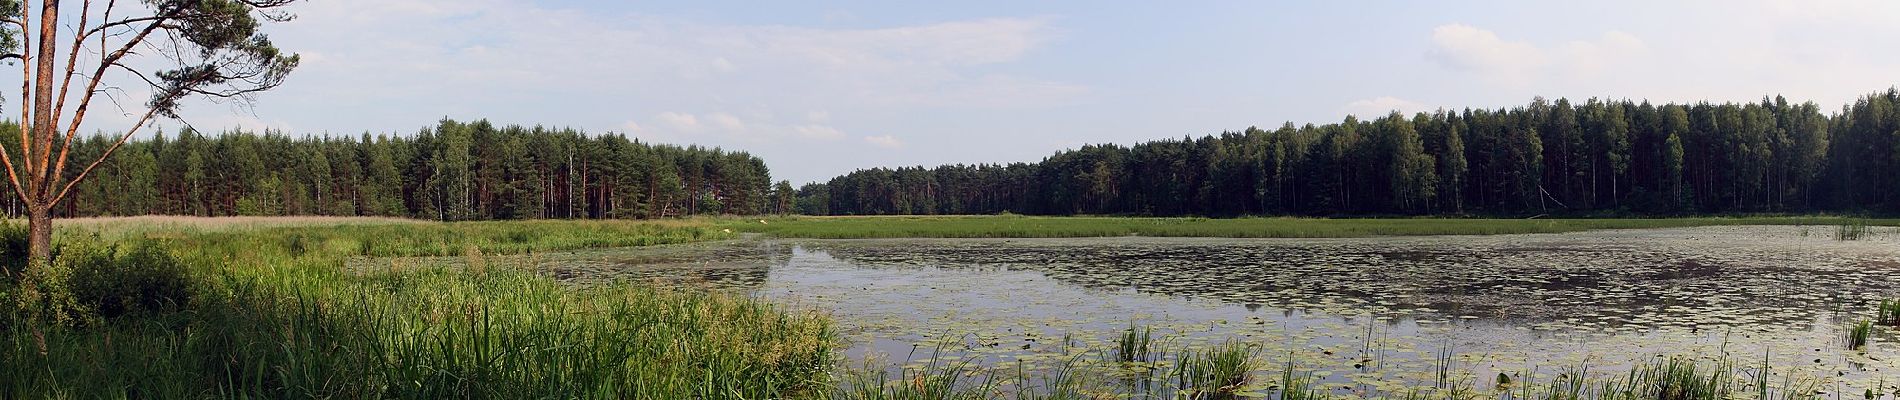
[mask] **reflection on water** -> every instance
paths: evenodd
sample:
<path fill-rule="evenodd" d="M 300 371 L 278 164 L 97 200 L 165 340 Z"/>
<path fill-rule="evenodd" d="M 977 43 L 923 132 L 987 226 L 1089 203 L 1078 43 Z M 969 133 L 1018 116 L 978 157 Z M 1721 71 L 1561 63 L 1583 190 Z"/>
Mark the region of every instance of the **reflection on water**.
<path fill-rule="evenodd" d="M 1870 387 L 1884 377 L 1900 377 L 1900 348 L 1892 331 L 1882 331 L 1865 354 L 1840 350 L 1841 325 L 1871 316 L 1871 302 L 1898 295 L 1900 247 L 1890 238 L 1842 243 L 1792 227 L 1734 227 L 1541 235 L 1315 240 L 1158 239 L 744 241 L 721 245 L 575 253 L 557 269 L 570 278 L 613 276 L 742 290 L 790 306 L 823 310 L 834 316 L 852 346 L 846 357 L 898 363 L 939 352 L 1002 367 L 1069 357 L 1077 348 L 1110 348 L 1109 339 L 1133 323 L 1151 326 L 1173 346 L 1193 347 L 1231 338 L 1259 344 L 1268 357 L 1323 371 L 1327 381 L 1371 389 L 1422 382 L 1441 351 L 1451 349 L 1456 365 L 1470 378 L 1586 364 L 1610 368 L 1662 354 L 1726 354 L 1801 368 L 1852 387 Z"/>

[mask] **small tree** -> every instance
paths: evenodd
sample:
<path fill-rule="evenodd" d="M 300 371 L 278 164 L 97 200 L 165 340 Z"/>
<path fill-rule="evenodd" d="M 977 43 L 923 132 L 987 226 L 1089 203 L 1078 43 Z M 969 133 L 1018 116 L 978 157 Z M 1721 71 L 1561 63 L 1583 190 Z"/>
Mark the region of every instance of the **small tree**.
<path fill-rule="evenodd" d="M 74 1 L 44 0 L 0 0 L 0 60 L 17 61 L 22 67 L 20 144 L 0 147 L 0 162 L 28 213 L 30 259 L 45 262 L 50 256 L 51 210 L 112 153 L 155 118 L 176 118 L 181 102 L 191 98 L 248 103 L 253 95 L 279 86 L 300 61 L 296 54 L 283 54 L 259 28 L 263 22 L 285 22 L 294 17 L 281 9 L 297 0 L 194 0 L 78 1 L 78 15 L 61 14 Z M 123 110 L 137 118 L 105 151 L 70 175 L 68 156 L 95 97 L 108 91 L 124 93 L 127 88 L 148 88 L 151 94 L 142 110 Z"/>

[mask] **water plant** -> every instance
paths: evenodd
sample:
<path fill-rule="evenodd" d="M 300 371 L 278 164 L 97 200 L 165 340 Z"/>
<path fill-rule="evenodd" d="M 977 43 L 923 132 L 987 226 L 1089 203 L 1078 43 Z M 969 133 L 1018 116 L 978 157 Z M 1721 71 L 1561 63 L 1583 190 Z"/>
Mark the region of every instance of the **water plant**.
<path fill-rule="evenodd" d="M 1861 240 L 1870 236 L 1873 232 L 1866 221 L 1857 219 L 1844 222 L 1837 226 L 1836 240 L 1851 241 Z"/>
<path fill-rule="evenodd" d="M 1153 340 L 1152 336 L 1153 332 L 1152 327 L 1138 327 L 1132 324 L 1118 338 L 1117 342 L 1118 346 L 1115 359 L 1124 363 L 1135 363 L 1151 361 L 1150 354 Z"/>
<path fill-rule="evenodd" d="M 1900 327 L 1900 299 L 1889 299 L 1887 300 L 1882 300 L 1877 307 L 1876 312 L 1876 323 L 1887 326 L 1893 326 Z"/>
<path fill-rule="evenodd" d="M 1611 396 L 1624 395 L 1637 399 L 1682 400 L 1727 399 L 1732 397 L 1736 391 L 1735 383 L 1738 372 L 1731 361 L 1725 358 L 1709 364 L 1700 363 L 1689 357 L 1674 356 L 1658 359 L 1631 369 L 1623 380 L 1606 381 L 1602 394 Z"/>
<path fill-rule="evenodd" d="M 1868 343 L 1871 335 L 1872 322 L 1867 320 L 1862 320 L 1849 326 L 1848 331 L 1844 337 L 1844 342 L 1849 350 L 1864 350 Z"/>
<path fill-rule="evenodd" d="M 1327 400 L 1333 398 L 1330 392 L 1321 388 L 1312 372 L 1296 372 L 1296 367 L 1290 354 L 1288 360 L 1281 372 L 1279 386 L 1280 400 Z"/>
<path fill-rule="evenodd" d="M 1254 360 L 1258 347 L 1231 339 L 1204 350 L 1184 350 L 1175 361 L 1173 372 L 1177 388 L 1184 397 L 1199 399 L 1213 399 L 1232 398 L 1241 387 L 1248 383 L 1256 367 Z"/>

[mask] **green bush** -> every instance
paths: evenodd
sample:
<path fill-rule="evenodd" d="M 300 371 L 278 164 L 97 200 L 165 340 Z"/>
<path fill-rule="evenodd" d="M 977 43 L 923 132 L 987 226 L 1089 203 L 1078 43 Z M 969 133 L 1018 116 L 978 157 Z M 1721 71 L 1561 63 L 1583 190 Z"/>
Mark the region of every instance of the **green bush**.
<path fill-rule="evenodd" d="M 168 252 L 150 244 L 139 244 L 127 250 L 105 249 L 71 252 L 58 260 L 72 272 L 69 286 L 80 305 L 95 312 L 97 316 L 108 319 L 128 315 L 155 315 L 176 312 L 187 306 L 191 298 L 191 282 L 186 267 Z"/>
<path fill-rule="evenodd" d="M 25 225 L 5 222 L 0 222 L 0 268 L 5 270 L 0 272 L 0 287 L 5 287 L 16 281 L 27 265 L 29 240 L 29 231 Z"/>

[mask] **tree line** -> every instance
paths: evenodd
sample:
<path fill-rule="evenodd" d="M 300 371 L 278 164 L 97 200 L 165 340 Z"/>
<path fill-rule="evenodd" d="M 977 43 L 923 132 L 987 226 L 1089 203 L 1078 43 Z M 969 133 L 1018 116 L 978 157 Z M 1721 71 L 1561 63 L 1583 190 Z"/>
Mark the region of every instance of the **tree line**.
<path fill-rule="evenodd" d="M 1405 116 L 1396 112 L 1368 121 L 1349 116 L 1340 123 L 1295 125 L 1148 142 L 1131 146 L 1093 145 L 1059 152 L 1036 163 L 993 164 L 865 169 L 797 189 L 795 207 L 800 213 L 824 215 L 1018 213 L 1052 215 L 1092 214 L 1174 216 L 1301 215 L 1664 215 L 1769 212 L 1900 212 L 1900 90 L 1869 94 L 1829 115 L 1813 103 L 1792 104 L 1780 95 L 1753 103 L 1655 104 L 1625 100 L 1549 101 L 1542 98 L 1514 108 L 1447 110 Z"/>
<path fill-rule="evenodd" d="M 463 122 L 445 120 L 410 135 L 311 136 L 293 137 L 277 132 L 230 131 L 208 135 L 189 129 L 125 143 L 53 210 L 60 217 L 143 215 L 150 214 L 209 216 L 250 215 L 320 215 L 408 217 L 441 220 L 560 218 L 654 218 L 709 214 L 753 214 L 791 211 L 793 189 L 787 181 L 773 186 L 764 160 L 749 154 L 705 147 L 650 144 L 618 134 L 591 135 L 572 129 L 493 125 L 487 121 Z M 94 135 L 76 142 L 73 157 L 97 156 L 118 137 Z M 18 198 L 0 199 L 0 208 L 13 217 L 26 211 Z M 18 132 L 18 124 L 4 123 L 0 131 Z M 0 141 L 18 142 L 17 135 L 5 134 Z"/>

